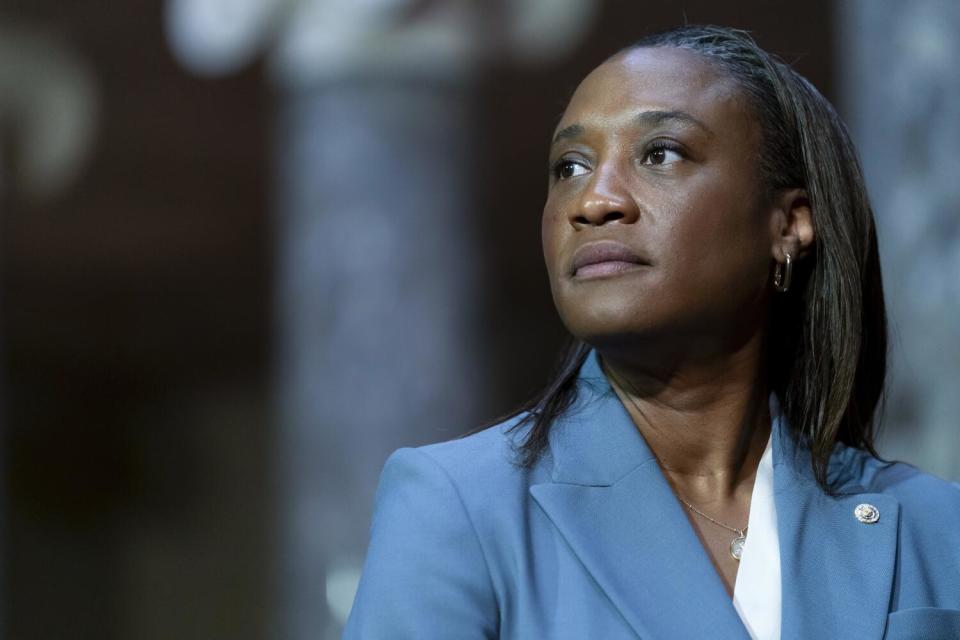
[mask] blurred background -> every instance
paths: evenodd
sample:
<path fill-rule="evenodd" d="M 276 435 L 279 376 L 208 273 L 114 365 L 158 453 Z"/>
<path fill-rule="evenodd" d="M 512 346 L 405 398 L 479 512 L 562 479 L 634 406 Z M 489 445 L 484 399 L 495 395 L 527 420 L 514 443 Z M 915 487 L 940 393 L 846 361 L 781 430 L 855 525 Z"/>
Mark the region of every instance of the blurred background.
<path fill-rule="evenodd" d="M 0 544 L 0 626 L 3 638 L 190 639 L 336 639 L 349 610 L 367 542 L 372 497 L 383 462 L 393 449 L 450 438 L 510 410 L 542 385 L 563 339 L 540 258 L 539 219 L 545 190 L 547 140 L 578 80 L 606 56 L 648 32 L 694 21 L 749 28 L 762 45 L 792 63 L 838 105 L 860 146 L 878 220 L 893 335 L 893 362 L 882 452 L 952 479 L 960 479 L 960 153 L 960 4 L 951 0 L 834 2 L 582 0 L 141 0 L 120 3 L 4 0 L 0 7 Z"/>

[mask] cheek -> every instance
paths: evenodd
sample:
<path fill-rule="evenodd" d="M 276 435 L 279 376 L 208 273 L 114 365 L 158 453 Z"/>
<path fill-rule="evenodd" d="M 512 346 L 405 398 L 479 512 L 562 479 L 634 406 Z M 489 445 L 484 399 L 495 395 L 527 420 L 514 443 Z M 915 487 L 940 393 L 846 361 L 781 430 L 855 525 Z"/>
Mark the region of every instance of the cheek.
<path fill-rule="evenodd" d="M 557 212 L 558 208 L 548 199 L 543 211 L 541 219 L 541 239 L 544 258 L 547 270 L 552 278 L 558 267 L 557 262 L 559 258 L 559 242 L 563 232 L 562 216 Z"/>
<path fill-rule="evenodd" d="M 722 295 L 744 296 L 750 294 L 765 283 L 769 254 L 767 229 L 759 203 L 748 192 L 725 189 L 705 191 L 696 201 L 683 203 L 682 211 L 677 211 L 666 232 L 671 238 L 672 249 L 669 253 L 673 275 L 685 285 L 678 284 L 678 290 L 689 290 L 707 298 Z"/>

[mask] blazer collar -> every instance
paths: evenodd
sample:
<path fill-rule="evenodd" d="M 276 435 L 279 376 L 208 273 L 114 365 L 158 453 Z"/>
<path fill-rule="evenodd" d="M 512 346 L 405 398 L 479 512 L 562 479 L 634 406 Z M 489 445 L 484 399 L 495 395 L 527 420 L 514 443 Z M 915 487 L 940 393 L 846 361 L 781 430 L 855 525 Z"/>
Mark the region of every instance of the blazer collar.
<path fill-rule="evenodd" d="M 647 445 L 601 369 L 598 353 L 591 349 L 578 375 L 578 401 L 552 425 L 549 438 L 553 464 L 551 482 L 531 486 L 529 491 L 622 616 L 640 637 L 749 637 L 711 561 Z M 863 493 L 856 475 L 844 472 L 854 456 L 842 446 L 831 462 L 832 477 L 843 478 L 840 496 L 827 496 L 814 481 L 808 449 L 798 444 L 772 395 L 771 401 L 774 486 L 781 554 L 782 638 L 835 637 L 882 638 L 890 598 L 900 508 L 890 496 Z M 854 507 L 863 502 L 873 504 L 881 513 L 881 521 L 868 526 L 854 518 Z"/>

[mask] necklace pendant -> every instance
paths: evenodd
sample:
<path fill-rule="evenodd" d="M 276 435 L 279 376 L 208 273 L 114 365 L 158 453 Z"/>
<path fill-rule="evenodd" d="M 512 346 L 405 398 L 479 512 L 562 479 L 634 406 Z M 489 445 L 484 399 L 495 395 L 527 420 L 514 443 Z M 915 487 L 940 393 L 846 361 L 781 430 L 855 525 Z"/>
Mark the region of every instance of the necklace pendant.
<path fill-rule="evenodd" d="M 744 535 L 740 535 L 731 541 L 729 548 L 729 552 L 732 558 L 733 558 L 739 562 L 741 559 L 746 539 Z"/>

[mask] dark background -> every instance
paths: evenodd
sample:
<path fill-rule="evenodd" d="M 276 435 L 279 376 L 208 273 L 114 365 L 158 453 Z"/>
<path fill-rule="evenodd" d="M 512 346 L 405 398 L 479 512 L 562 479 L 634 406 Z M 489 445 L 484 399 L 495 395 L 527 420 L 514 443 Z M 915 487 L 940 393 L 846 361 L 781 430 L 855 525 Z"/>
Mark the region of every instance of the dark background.
<path fill-rule="evenodd" d="M 226 79 L 193 78 L 174 61 L 163 35 L 161 2 L 8 1 L 0 9 L 0 23 L 27 25 L 54 33 L 86 58 L 96 71 L 101 97 L 100 128 L 92 158 L 80 180 L 53 202 L 35 204 L 4 179 L 0 242 L 0 323 L 3 418 L 2 617 L 7 638 L 257 638 L 269 635 L 273 525 L 271 473 L 275 426 L 272 398 L 274 240 L 269 157 L 274 102 L 261 61 Z M 502 65 L 488 70 L 478 90 L 476 190 L 485 219 L 477 240 L 485 257 L 485 296 L 496 393 L 486 401 L 490 419 L 505 412 L 541 385 L 563 335 L 553 311 L 539 252 L 539 216 L 544 192 L 546 143 L 567 97 L 581 77 L 610 53 L 653 30 L 697 21 L 749 28 L 763 47 L 778 53 L 832 98 L 834 83 L 833 15 L 831 2 L 752 2 L 607 2 L 591 37 L 571 55 L 535 72 Z M 8 123 L 0 132 L 5 150 L 15 150 L 17 138 Z"/>

